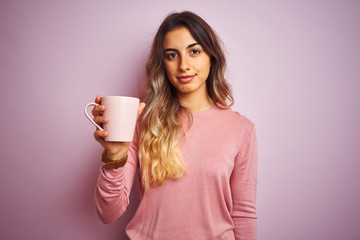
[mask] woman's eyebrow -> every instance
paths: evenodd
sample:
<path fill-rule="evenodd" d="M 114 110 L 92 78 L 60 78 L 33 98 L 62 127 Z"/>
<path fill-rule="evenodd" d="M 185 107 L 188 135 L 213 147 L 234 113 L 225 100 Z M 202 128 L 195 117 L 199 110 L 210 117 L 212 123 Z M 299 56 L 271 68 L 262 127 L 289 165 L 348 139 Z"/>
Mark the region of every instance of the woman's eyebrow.
<path fill-rule="evenodd" d="M 197 43 L 193 43 L 187 46 L 186 49 L 192 48 L 193 47 L 197 45 L 201 45 L 200 44 L 196 42 Z M 179 50 L 171 48 L 168 48 L 163 51 L 165 54 L 166 51 L 170 51 L 179 52 Z"/>
<path fill-rule="evenodd" d="M 197 43 L 195 43 L 188 45 L 186 49 L 192 48 L 193 47 L 197 45 L 201 45 L 200 44 L 196 42 Z"/>
<path fill-rule="evenodd" d="M 169 48 L 166 49 L 162 52 L 166 53 L 164 52 L 169 51 L 179 52 L 177 49 Z"/>

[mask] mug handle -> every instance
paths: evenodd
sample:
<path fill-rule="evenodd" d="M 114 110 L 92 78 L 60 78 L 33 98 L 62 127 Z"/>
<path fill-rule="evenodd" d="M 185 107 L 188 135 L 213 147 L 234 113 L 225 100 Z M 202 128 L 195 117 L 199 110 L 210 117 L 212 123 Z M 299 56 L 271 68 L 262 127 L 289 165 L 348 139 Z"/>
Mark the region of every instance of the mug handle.
<path fill-rule="evenodd" d="M 96 123 L 95 123 L 93 119 L 88 115 L 87 110 L 89 106 L 96 106 L 100 104 L 94 103 L 90 103 L 86 105 L 84 111 L 84 112 L 86 116 L 96 127 L 102 131 L 103 131 L 105 130 L 101 127 Z"/>

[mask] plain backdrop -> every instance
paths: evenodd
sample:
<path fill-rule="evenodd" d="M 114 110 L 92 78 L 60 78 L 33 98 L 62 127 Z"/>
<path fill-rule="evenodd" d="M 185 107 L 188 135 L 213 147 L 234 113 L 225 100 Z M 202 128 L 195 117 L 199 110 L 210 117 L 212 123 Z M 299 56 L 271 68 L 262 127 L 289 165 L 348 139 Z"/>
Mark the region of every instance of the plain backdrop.
<path fill-rule="evenodd" d="M 39 0 L 0 0 L 0 89 L 1 152 L 0 239 L 75 239 L 79 240 L 106 239 L 127 239 L 123 230 L 134 213 L 139 199 L 136 188 L 131 196 L 131 204 L 123 217 L 109 225 L 102 224 L 96 214 L 93 197 L 99 170 L 101 149 L 92 136 L 95 127 L 84 117 L 83 107 L 94 99 L 97 94 L 138 96 L 144 77 L 144 66 L 154 34 L 164 17 L 172 11 L 191 10 L 203 17 L 214 29 L 222 40 L 228 61 L 227 79 L 232 84 L 236 105 L 232 108 L 255 122 L 258 137 L 259 167 L 257 204 L 258 226 L 258 239 L 270 240 L 339 239 L 359 239 L 360 195 L 359 181 L 360 159 L 360 113 L 359 109 L 360 51 L 360 1 L 342 0 L 334 1 L 277 1 L 195 0 L 172 1 L 69 0 L 61 1 Z"/>

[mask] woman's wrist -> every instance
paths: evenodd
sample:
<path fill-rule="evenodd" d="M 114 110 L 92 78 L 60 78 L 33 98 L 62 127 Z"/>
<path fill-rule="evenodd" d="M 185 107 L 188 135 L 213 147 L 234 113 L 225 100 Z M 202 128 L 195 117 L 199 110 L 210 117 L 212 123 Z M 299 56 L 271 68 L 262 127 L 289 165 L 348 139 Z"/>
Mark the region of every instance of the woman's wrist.
<path fill-rule="evenodd" d="M 121 159 L 127 154 L 128 150 L 128 148 L 124 148 L 126 149 L 123 149 L 119 151 L 110 151 L 106 149 L 105 149 L 103 153 L 104 153 L 106 158 L 112 160 L 112 161 L 116 161 Z"/>
<path fill-rule="evenodd" d="M 118 155 L 110 155 L 114 158 L 108 158 L 107 156 L 107 152 L 105 149 L 102 154 L 102 162 L 104 163 L 103 168 L 108 169 L 106 170 L 115 169 L 119 169 L 117 168 L 122 167 L 126 164 L 128 155 L 126 154 L 121 157 L 118 157 Z"/>

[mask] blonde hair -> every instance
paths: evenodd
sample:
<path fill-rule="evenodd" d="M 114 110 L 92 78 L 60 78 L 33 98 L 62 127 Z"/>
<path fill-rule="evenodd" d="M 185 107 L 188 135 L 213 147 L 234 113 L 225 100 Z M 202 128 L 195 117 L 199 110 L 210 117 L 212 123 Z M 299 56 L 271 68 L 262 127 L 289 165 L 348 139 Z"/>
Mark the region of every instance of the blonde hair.
<path fill-rule="evenodd" d="M 140 173 L 145 190 L 162 184 L 166 178 L 177 179 L 183 177 L 186 173 L 182 160 L 180 149 L 180 142 L 185 135 L 192 122 L 192 116 L 189 110 L 181 106 L 177 98 L 176 91 L 167 78 L 164 65 L 163 40 L 166 33 L 178 27 L 187 27 L 193 36 L 204 49 L 211 57 L 211 67 L 209 76 L 206 82 L 208 95 L 212 99 L 213 103 L 223 108 L 227 108 L 233 105 L 233 99 L 230 87 L 224 77 L 226 64 L 225 57 L 215 33 L 207 23 L 199 16 L 191 12 L 186 11 L 179 13 L 174 13 L 167 16 L 160 26 L 158 31 L 155 36 L 149 56 L 147 60 L 146 67 L 147 78 L 146 83 L 141 94 L 141 100 L 147 104 L 140 119 L 139 150 Z M 185 117 L 179 116 L 183 113 Z"/>

